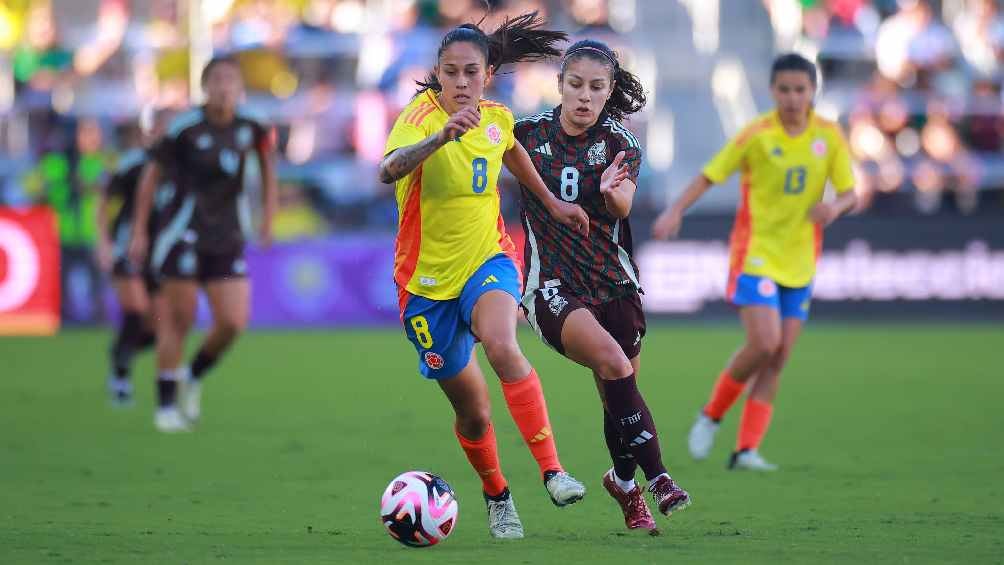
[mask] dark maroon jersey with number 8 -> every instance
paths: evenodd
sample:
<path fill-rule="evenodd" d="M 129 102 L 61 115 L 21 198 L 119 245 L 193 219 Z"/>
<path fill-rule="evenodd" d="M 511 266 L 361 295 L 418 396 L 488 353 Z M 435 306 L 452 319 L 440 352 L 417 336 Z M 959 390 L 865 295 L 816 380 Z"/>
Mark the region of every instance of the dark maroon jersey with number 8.
<path fill-rule="evenodd" d="M 562 290 L 577 295 L 584 304 L 596 305 L 640 290 L 637 267 L 634 262 L 631 232 L 628 219 L 617 219 L 608 211 L 600 189 L 601 175 L 620 151 L 626 152 L 622 163 L 629 168 L 628 178 L 636 183 L 642 157 L 641 147 L 636 137 L 623 125 L 602 113 L 594 126 L 579 136 L 571 137 L 563 131 L 559 122 L 560 107 L 518 120 L 515 125 L 515 135 L 529 153 L 534 164 L 550 191 L 559 199 L 580 205 L 590 217 L 589 236 L 584 236 L 555 221 L 540 202 L 525 186 L 521 186 L 522 198 L 521 216 L 526 232 L 524 293 L 528 295 L 538 289 L 559 284 Z"/>

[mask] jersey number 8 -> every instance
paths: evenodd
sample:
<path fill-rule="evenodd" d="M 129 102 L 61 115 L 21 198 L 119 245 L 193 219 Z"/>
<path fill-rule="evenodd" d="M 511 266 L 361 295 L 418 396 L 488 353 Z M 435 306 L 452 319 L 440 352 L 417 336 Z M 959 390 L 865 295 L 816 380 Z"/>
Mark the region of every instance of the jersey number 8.
<path fill-rule="evenodd" d="M 561 183 L 560 190 L 562 199 L 569 202 L 575 201 L 579 194 L 579 172 L 575 167 L 567 166 L 562 169 L 561 176 Z"/>
<path fill-rule="evenodd" d="M 472 189 L 475 194 L 480 194 L 484 192 L 488 183 L 488 165 L 487 160 L 483 157 L 475 157 L 472 162 L 473 177 L 472 178 Z"/>

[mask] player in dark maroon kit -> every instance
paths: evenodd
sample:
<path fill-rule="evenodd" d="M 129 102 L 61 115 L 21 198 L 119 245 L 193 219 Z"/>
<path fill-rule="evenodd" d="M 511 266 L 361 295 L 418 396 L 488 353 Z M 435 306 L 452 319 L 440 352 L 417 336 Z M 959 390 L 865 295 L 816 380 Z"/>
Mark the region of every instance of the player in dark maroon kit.
<path fill-rule="evenodd" d="M 261 172 L 263 204 L 259 238 L 264 245 L 270 242 L 271 222 L 276 206 L 277 191 L 269 128 L 262 122 L 237 106 L 244 93 L 240 67 L 234 58 L 215 58 L 206 65 L 201 78 L 206 95 L 205 105 L 181 114 L 172 123 L 165 137 L 151 151 L 152 161 L 144 170 L 134 216 L 135 229 L 129 255 L 140 258 L 146 250 L 145 227 L 155 187 L 166 171 L 172 177 L 183 198 L 180 205 L 165 219 L 152 246 L 151 263 L 162 283 L 166 314 L 157 320 L 158 392 L 159 406 L 154 423 L 162 432 L 185 431 L 200 415 L 201 379 L 246 326 L 249 315 L 250 286 L 246 277 L 244 250 L 250 214 L 244 188 L 244 174 L 250 157 L 256 156 Z M 190 366 L 183 365 L 184 340 L 194 321 L 199 286 L 206 291 L 214 322 Z M 179 409 L 177 399 L 179 382 L 183 384 Z"/>
<path fill-rule="evenodd" d="M 623 510 L 627 528 L 659 532 L 633 476 L 637 466 L 642 468 L 654 499 L 663 515 L 688 506 L 690 496 L 671 479 L 663 464 L 654 421 L 636 385 L 641 343 L 646 327 L 640 299 L 639 273 L 633 259 L 629 216 L 642 155 L 638 140 L 618 120 L 641 109 L 646 99 L 638 79 L 620 66 L 615 53 L 601 41 L 585 40 L 575 43 L 565 52 L 559 76 L 560 107 L 515 122 L 516 137 L 526 148 L 549 189 L 561 199 L 581 205 L 591 219 L 587 237 L 552 220 L 542 205 L 525 187 L 522 191 L 522 217 L 527 234 L 523 307 L 529 322 L 548 345 L 570 359 L 592 369 L 604 407 L 604 432 L 614 467 L 604 475 L 603 484 Z"/>
<path fill-rule="evenodd" d="M 120 157 L 116 170 L 101 193 L 96 213 L 98 225 L 101 229 L 96 250 L 97 261 L 102 271 L 110 274 L 121 311 L 122 318 L 110 352 L 111 356 L 112 373 L 108 380 L 108 388 L 113 404 L 124 405 L 131 403 L 133 390 L 130 378 L 132 360 L 135 354 L 155 344 L 152 319 L 154 282 L 147 263 L 134 263 L 126 254 L 132 231 L 134 202 L 142 170 L 148 160 L 148 153 L 141 147 L 133 147 Z M 142 134 L 148 145 L 162 136 L 173 113 L 168 110 L 160 110 L 154 116 L 149 129 Z M 160 188 L 157 199 L 162 205 L 170 201 L 173 186 L 165 185 Z M 114 202 L 118 205 L 118 212 L 109 222 L 108 214 Z M 151 221 L 150 228 L 154 228 L 156 223 Z"/>

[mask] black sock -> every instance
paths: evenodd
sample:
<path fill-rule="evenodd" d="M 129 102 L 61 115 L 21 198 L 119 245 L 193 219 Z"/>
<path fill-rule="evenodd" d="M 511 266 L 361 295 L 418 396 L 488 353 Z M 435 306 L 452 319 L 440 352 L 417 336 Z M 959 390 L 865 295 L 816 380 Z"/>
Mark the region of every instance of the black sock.
<path fill-rule="evenodd" d="M 175 405 L 178 387 L 178 371 L 174 370 L 164 370 L 159 373 L 157 381 L 157 390 L 158 406 L 162 408 Z"/>
<path fill-rule="evenodd" d="M 212 368 L 216 363 L 218 359 L 218 355 L 214 355 L 207 353 L 203 347 L 197 353 L 190 366 L 191 377 L 196 380 L 201 380 L 208 370 Z"/>
<path fill-rule="evenodd" d="M 156 335 L 151 329 L 144 328 L 137 342 L 137 351 L 142 351 L 156 344 Z"/>
<path fill-rule="evenodd" d="M 646 404 L 637 388 L 635 374 L 628 377 L 614 380 L 602 380 L 608 410 L 615 424 L 621 430 L 621 439 L 625 442 L 638 465 L 642 468 L 647 481 L 667 472 L 661 460 L 661 453 L 654 421 Z"/>
<path fill-rule="evenodd" d="M 142 314 L 132 311 L 124 311 L 123 319 L 111 351 L 113 369 L 116 378 L 122 380 L 129 378 L 132 359 L 138 348 L 139 341 L 145 332 Z"/>
<path fill-rule="evenodd" d="M 503 501 L 507 499 L 511 496 L 510 491 L 507 486 L 502 492 L 497 495 L 491 496 L 486 493 L 482 493 L 485 499 L 497 502 Z"/>
<path fill-rule="evenodd" d="M 607 410 L 604 410 L 604 434 L 607 447 L 613 463 L 614 472 L 618 479 L 622 481 L 629 481 L 633 479 L 638 465 L 635 461 L 630 451 L 621 437 L 621 432 Z"/>

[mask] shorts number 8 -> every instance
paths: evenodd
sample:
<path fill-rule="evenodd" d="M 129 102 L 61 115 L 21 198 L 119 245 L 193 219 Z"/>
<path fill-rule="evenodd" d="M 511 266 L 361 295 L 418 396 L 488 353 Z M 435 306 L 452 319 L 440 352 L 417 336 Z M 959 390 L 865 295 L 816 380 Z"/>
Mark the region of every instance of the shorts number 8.
<path fill-rule="evenodd" d="M 427 320 L 424 316 L 417 316 L 410 318 L 410 323 L 415 333 L 415 335 L 419 343 L 423 348 L 428 349 L 432 347 L 433 343 L 433 339 L 430 332 Z"/>

